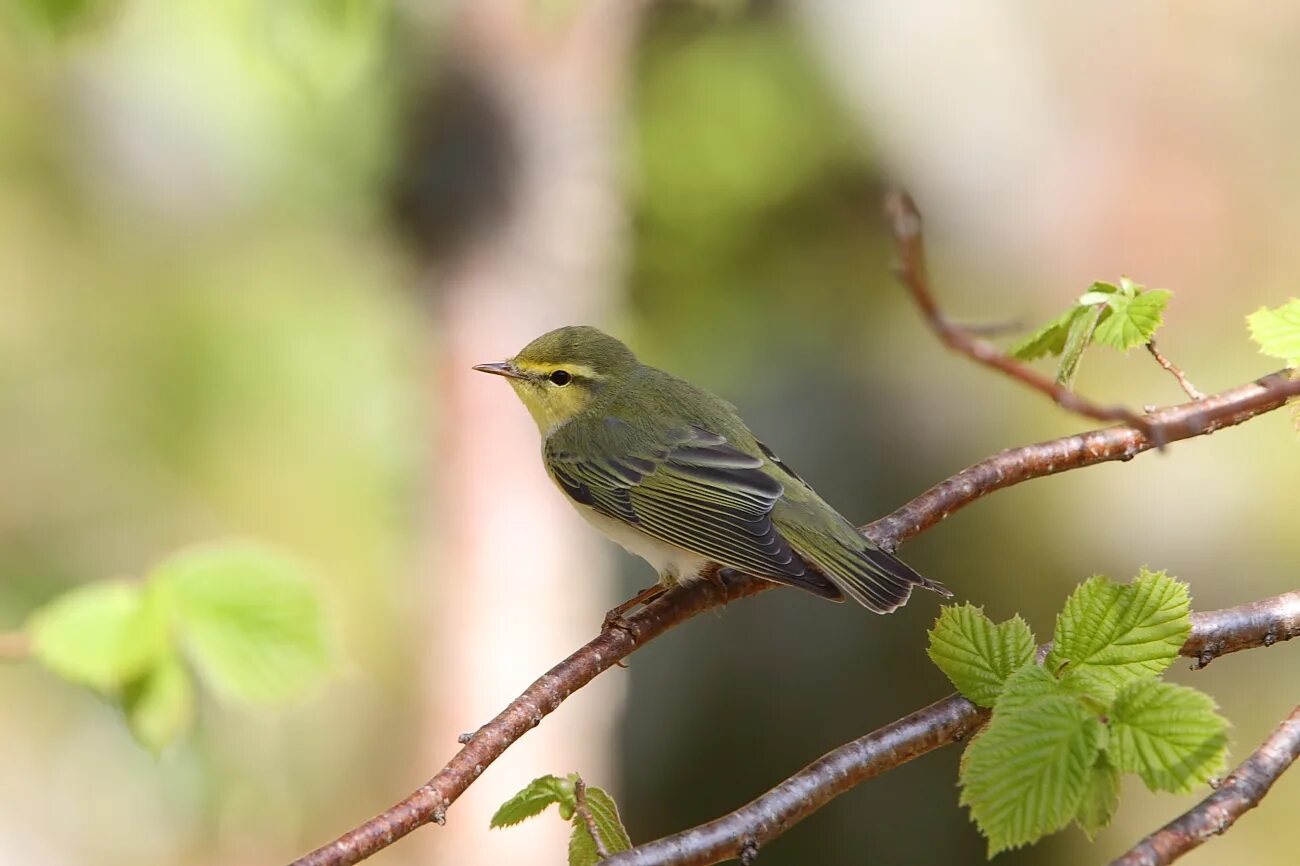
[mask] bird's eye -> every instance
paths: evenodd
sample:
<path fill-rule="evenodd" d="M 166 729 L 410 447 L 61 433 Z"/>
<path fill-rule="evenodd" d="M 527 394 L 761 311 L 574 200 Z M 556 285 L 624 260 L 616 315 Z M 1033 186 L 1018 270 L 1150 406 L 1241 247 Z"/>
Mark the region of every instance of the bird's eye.
<path fill-rule="evenodd" d="M 564 370 L 560 369 L 552 372 L 548 377 L 551 382 L 558 386 L 566 386 L 572 379 L 571 374 Z"/>

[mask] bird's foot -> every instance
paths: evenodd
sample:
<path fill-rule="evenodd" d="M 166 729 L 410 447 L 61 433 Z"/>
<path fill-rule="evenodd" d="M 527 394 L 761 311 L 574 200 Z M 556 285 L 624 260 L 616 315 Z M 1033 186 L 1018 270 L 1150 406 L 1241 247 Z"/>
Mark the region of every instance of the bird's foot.
<path fill-rule="evenodd" d="M 601 626 L 601 630 L 604 631 L 615 629 L 626 631 L 635 637 L 636 633 L 633 624 L 615 608 L 606 613 Z"/>
<path fill-rule="evenodd" d="M 732 588 L 732 582 L 741 576 L 741 572 L 733 568 L 725 566 L 713 565 L 701 573 L 701 577 L 706 578 L 718 591 L 724 604 L 730 600 L 730 592 Z"/>
<path fill-rule="evenodd" d="M 656 584 L 640 591 L 631 598 L 606 613 L 602 623 L 602 631 L 613 629 L 621 629 L 636 637 L 635 627 L 624 615 L 629 611 L 639 606 L 647 604 L 665 592 L 668 588 L 660 584 Z"/>

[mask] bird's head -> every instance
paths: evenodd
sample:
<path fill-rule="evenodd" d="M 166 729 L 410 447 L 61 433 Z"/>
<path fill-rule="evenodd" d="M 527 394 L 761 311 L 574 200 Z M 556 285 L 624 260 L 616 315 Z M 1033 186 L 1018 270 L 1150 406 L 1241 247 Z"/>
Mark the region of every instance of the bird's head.
<path fill-rule="evenodd" d="M 541 335 L 526 346 L 514 357 L 505 361 L 475 365 L 475 370 L 506 377 L 532 416 L 544 435 L 584 411 L 601 392 L 627 378 L 640 366 L 632 352 L 618 340 L 591 326 L 566 326 Z"/>

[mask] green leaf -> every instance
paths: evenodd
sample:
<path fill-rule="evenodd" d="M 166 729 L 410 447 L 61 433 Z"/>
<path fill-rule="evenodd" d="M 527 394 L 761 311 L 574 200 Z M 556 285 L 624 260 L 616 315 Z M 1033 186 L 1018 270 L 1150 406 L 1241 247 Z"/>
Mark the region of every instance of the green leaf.
<path fill-rule="evenodd" d="M 136 739 L 152 751 L 158 753 L 188 730 L 193 720 L 194 706 L 194 692 L 191 677 L 176 654 L 168 653 L 159 658 L 151 669 L 125 688 L 122 699 L 129 726 Z"/>
<path fill-rule="evenodd" d="M 1073 317 L 1061 352 L 1056 381 L 1066 387 L 1070 387 L 1076 374 L 1083 353 L 1091 341 L 1098 322 L 1105 308 L 1100 306 L 1077 307 L 1078 314 Z"/>
<path fill-rule="evenodd" d="M 254 703 L 277 704 L 296 697 L 315 684 L 328 668 L 329 656 L 321 601 L 317 587 L 299 562 L 265 546 L 248 543 L 225 543 L 196 547 L 180 553 L 160 565 L 149 577 L 170 601 L 180 626 L 180 640 L 205 682 L 221 697 Z"/>
<path fill-rule="evenodd" d="M 1075 817 L 1089 785 L 1090 777 L 1106 733 L 1101 721 L 1036 665 L 1029 665 L 1009 677 L 985 733 L 969 745 L 961 773 L 962 800 L 989 841 L 989 854 L 1030 843 L 1065 826 Z"/>
<path fill-rule="evenodd" d="M 1168 290 L 1148 290 L 1122 277 L 1118 285 L 1098 281 L 1078 298 L 1074 306 L 1036 331 L 1015 342 L 1007 351 L 1013 357 L 1027 362 L 1049 354 L 1061 358 L 1056 378 L 1059 384 L 1069 388 L 1077 372 L 1082 355 L 1092 341 L 1123 350 L 1147 343 L 1162 323 L 1162 314 L 1171 296 Z"/>
<path fill-rule="evenodd" d="M 64 593 L 34 613 L 27 625 L 34 657 L 53 672 L 69 680 L 105 692 L 110 692 L 143 673 L 166 646 L 167 637 L 164 617 L 139 583 L 126 580 L 109 580 L 89 584 Z"/>
<path fill-rule="evenodd" d="M 1227 721 L 1217 713 L 1213 700 L 1206 694 L 1190 687 L 1155 681 L 1132 682 L 1120 691 L 1111 710 L 1111 738 L 1107 749 L 1112 761 L 1120 769 L 1137 773 L 1150 789 L 1187 793 L 1219 774 L 1224 767 L 1227 747 Z"/>
<path fill-rule="evenodd" d="M 1283 359 L 1288 366 L 1295 367 L 1300 366 L 1300 298 L 1292 298 L 1285 304 L 1272 310 L 1263 307 L 1248 316 L 1247 320 L 1252 337 L 1259 346 L 1263 354 Z"/>
<path fill-rule="evenodd" d="M 1102 751 L 1091 771 L 1076 816 L 1076 821 L 1090 840 L 1109 824 L 1117 808 L 1120 788 L 1121 772 L 1107 760 L 1106 753 Z"/>
<path fill-rule="evenodd" d="M 553 803 L 573 809 L 575 803 L 573 781 L 552 775 L 546 775 L 535 779 L 513 797 L 502 804 L 491 818 L 490 827 L 495 828 L 512 826 L 539 814 Z"/>
<path fill-rule="evenodd" d="M 579 815 L 573 816 L 568 851 L 568 866 L 594 866 L 600 862 L 601 858 L 594 841 L 584 822 Z"/>
<path fill-rule="evenodd" d="M 1122 586 L 1101 575 L 1091 578 L 1073 591 L 1057 621 L 1054 644 L 1044 663 L 1049 670 L 1061 674 L 1065 686 L 1087 690 L 1109 699 L 1118 689 L 1135 680 L 1158 675 L 1172 663 L 1191 630 L 1187 586 L 1161 572 L 1142 570 L 1136 581 Z"/>
<path fill-rule="evenodd" d="M 1089 290 L 1078 298 L 1076 302 L 1078 306 L 1087 306 L 1108 303 L 1113 295 L 1122 291 L 1128 291 L 1128 285 L 1123 288 L 1110 283 L 1098 281 L 1093 283 Z"/>
<path fill-rule="evenodd" d="M 1172 294 L 1167 290 L 1157 289 L 1141 291 L 1135 295 L 1122 292 L 1111 295 L 1107 301 L 1107 314 L 1100 322 L 1092 336 L 1096 342 L 1123 351 L 1146 344 L 1162 324 L 1162 314 Z"/>
<path fill-rule="evenodd" d="M 981 706 L 992 707 L 1010 673 L 1032 659 L 1034 652 L 1034 637 L 1027 624 L 1019 616 L 995 626 L 981 610 L 969 604 L 942 607 L 939 617 L 929 635 L 928 655 L 965 697 Z"/>
<path fill-rule="evenodd" d="M 588 786 L 585 790 L 586 806 L 607 853 L 612 854 L 632 848 L 630 839 L 624 826 L 613 798 L 601 788 Z M 598 849 L 585 822 L 580 815 L 575 814 L 572 819 L 572 830 L 569 846 L 569 866 L 595 866 L 600 860 Z"/>
<path fill-rule="evenodd" d="M 1036 663 L 1030 662 L 1013 672 L 1004 683 L 1001 695 L 995 705 L 995 709 L 1007 713 L 1017 713 L 1041 698 L 1067 694 L 1057 679 L 1048 671 Z"/>
<path fill-rule="evenodd" d="M 1008 349 L 1008 353 L 1017 360 L 1030 361 L 1047 355 L 1056 356 L 1062 353 L 1072 321 L 1084 311 L 1077 306 L 1071 308 L 1036 331 L 1014 342 Z"/>

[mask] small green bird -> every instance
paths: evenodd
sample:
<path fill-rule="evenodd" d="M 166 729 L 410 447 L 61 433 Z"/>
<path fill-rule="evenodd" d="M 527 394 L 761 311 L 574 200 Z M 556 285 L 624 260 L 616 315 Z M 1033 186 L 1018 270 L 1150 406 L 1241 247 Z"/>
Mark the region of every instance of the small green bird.
<path fill-rule="evenodd" d="M 714 577 L 722 567 L 798 588 L 837 602 L 848 596 L 876 613 L 890 613 L 906 602 L 914 585 L 950 596 L 950 592 L 870 542 L 752 433 L 731 404 L 673 375 L 641 363 L 625 345 L 592 326 L 566 326 L 539 336 L 510 360 L 474 366 L 475 370 L 506 377 L 542 432 L 545 469 L 586 520 L 624 548 L 648 561 L 659 572 L 660 582 L 611 611 L 606 623 L 619 624 L 622 613 L 675 583 Z"/>

